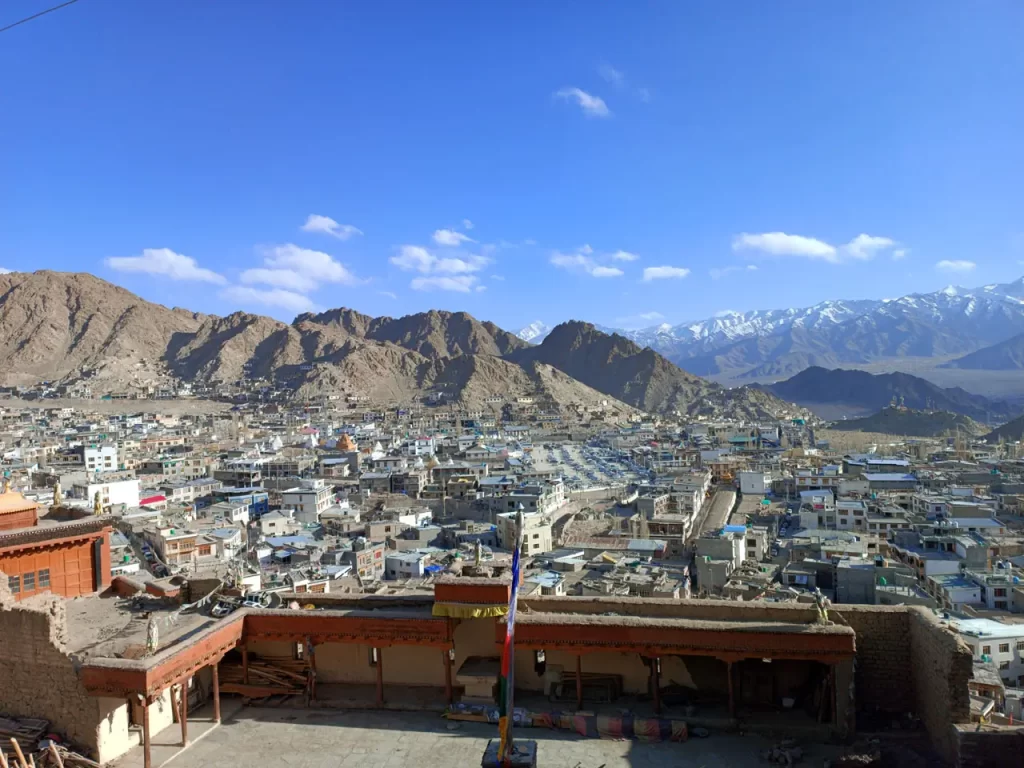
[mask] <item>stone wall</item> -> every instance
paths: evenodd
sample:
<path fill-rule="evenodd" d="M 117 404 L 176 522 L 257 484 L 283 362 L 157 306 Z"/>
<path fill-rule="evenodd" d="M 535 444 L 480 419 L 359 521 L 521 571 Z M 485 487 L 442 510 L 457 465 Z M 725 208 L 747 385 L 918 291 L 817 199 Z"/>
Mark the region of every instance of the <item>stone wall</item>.
<path fill-rule="evenodd" d="M 959 636 L 940 624 L 932 612 L 912 606 L 909 611 L 909 644 L 912 657 L 911 674 L 915 711 L 928 731 L 935 748 L 943 758 L 953 763 L 957 751 L 956 736 L 952 723 L 970 723 L 970 708 L 968 681 L 973 673 L 973 660 L 971 650 Z"/>
<path fill-rule="evenodd" d="M 830 617 L 843 621 L 856 631 L 856 645 L 855 686 L 857 709 L 862 712 L 904 713 L 915 709 L 913 692 L 908 682 L 908 671 L 913 665 L 909 637 L 909 613 L 901 607 L 855 605 L 844 605 L 830 612 Z"/>

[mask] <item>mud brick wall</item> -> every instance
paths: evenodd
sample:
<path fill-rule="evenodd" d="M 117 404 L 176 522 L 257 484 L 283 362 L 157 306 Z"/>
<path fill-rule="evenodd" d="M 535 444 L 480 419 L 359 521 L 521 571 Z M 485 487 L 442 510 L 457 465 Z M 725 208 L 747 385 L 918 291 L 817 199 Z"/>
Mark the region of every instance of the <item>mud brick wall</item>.
<path fill-rule="evenodd" d="M 835 620 L 847 623 L 856 633 L 856 645 L 855 688 L 858 711 L 900 713 L 915 710 L 915 705 L 909 672 L 913 661 L 909 637 L 909 614 L 905 608 L 861 605 L 844 605 L 829 614 L 836 613 Z"/>
<path fill-rule="evenodd" d="M 954 762 L 957 749 L 956 731 L 953 723 L 970 723 L 970 706 L 968 682 L 973 673 L 973 659 L 971 650 L 956 634 L 940 624 L 931 612 L 921 608 L 910 608 L 910 645 L 913 661 L 911 669 L 915 702 L 914 710 L 922 720 L 937 751 L 949 762 Z"/>
<path fill-rule="evenodd" d="M 1008 728 L 997 730 L 978 730 L 976 725 L 955 726 L 954 735 L 956 740 L 957 752 L 955 765 L 959 768 L 988 768 L 992 766 L 1007 766 L 1020 764 L 1024 759 L 1024 728 Z"/>
<path fill-rule="evenodd" d="M 38 595 L 17 603 L 7 588 L 7 577 L 0 572 L 0 714 L 47 719 L 51 722 L 51 729 L 63 733 L 76 744 L 91 749 L 96 748 L 99 713 L 97 700 L 89 696 L 79 681 L 72 659 L 65 652 L 67 637 L 66 613 L 63 598 L 47 595 Z"/>

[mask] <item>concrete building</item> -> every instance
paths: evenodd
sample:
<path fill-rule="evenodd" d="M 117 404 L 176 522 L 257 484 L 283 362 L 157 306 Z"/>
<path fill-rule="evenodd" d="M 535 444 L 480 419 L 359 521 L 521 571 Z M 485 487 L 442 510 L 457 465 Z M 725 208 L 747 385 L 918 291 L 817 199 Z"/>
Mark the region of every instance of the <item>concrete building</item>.
<path fill-rule="evenodd" d="M 741 495 L 762 496 L 771 490 L 772 481 L 770 473 L 758 471 L 739 471 L 737 474 L 739 482 L 739 488 Z"/>
<path fill-rule="evenodd" d="M 534 555 L 550 551 L 553 547 L 551 524 L 550 519 L 541 513 L 524 514 L 523 555 Z M 498 547 L 507 550 L 513 549 L 516 538 L 516 513 L 509 512 L 497 515 L 495 521 Z"/>
<path fill-rule="evenodd" d="M 92 503 L 99 492 L 102 506 L 105 510 L 112 506 L 123 505 L 127 508 L 134 508 L 139 506 L 140 498 L 140 481 L 136 479 L 125 479 L 106 482 L 97 480 L 72 485 L 72 496 Z"/>
<path fill-rule="evenodd" d="M 295 517 L 299 522 L 315 524 L 319 523 L 321 514 L 333 504 L 333 493 L 332 488 L 328 486 L 320 479 L 310 479 L 302 481 L 300 486 L 294 487 L 282 492 L 282 507 L 295 509 Z"/>

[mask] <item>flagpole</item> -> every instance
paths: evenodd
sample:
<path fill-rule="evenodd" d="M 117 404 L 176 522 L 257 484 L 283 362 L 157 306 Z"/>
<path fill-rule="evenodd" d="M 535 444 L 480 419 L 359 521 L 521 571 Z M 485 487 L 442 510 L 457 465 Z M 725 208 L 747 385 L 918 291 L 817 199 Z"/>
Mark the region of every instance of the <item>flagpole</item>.
<path fill-rule="evenodd" d="M 524 536 L 524 507 L 520 502 L 516 512 L 516 532 L 512 568 L 512 581 L 506 627 L 506 635 L 502 657 L 502 670 L 499 711 L 499 732 L 500 738 L 498 756 L 499 763 L 504 766 L 511 766 L 513 750 L 514 694 L 514 630 L 520 577 L 521 553 Z"/>

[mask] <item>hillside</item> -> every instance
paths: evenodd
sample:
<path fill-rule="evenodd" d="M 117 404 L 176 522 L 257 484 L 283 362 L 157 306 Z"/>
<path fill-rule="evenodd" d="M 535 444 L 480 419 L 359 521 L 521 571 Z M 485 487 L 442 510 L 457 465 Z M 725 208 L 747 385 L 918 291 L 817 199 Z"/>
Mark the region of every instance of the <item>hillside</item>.
<path fill-rule="evenodd" d="M 145 301 L 126 290 L 88 274 L 40 271 L 33 273 L 0 273 L 0 358 L 3 362 L 0 382 L 9 385 L 92 375 L 105 379 L 132 381 L 156 381 L 166 372 L 162 359 L 166 350 L 197 332 L 206 320 L 206 316 L 179 309 L 171 309 Z"/>
<path fill-rule="evenodd" d="M 978 370 L 1024 370 L 1024 332 L 999 343 L 983 348 L 944 364 L 943 368 L 956 368 Z"/>
<path fill-rule="evenodd" d="M 609 335 L 587 323 L 572 321 L 557 326 L 537 345 L 514 353 L 509 357 L 520 363 L 541 362 L 556 368 L 588 386 L 644 411 L 665 413 L 675 411 L 690 415 L 711 415 L 725 413 L 752 419 L 781 415 L 792 407 L 772 395 L 747 388 L 728 390 L 684 371 L 650 348 L 642 348 L 632 341 L 616 334 Z"/>
<path fill-rule="evenodd" d="M 886 408 L 873 415 L 864 418 L 839 421 L 829 425 L 831 430 L 870 432 L 894 435 L 924 437 L 939 437 L 949 434 L 955 434 L 958 429 L 972 435 L 981 434 L 985 431 L 983 427 L 969 417 L 944 411 L 926 411 L 901 408 Z"/>
<path fill-rule="evenodd" d="M 1020 417 L 1001 426 L 985 435 L 984 438 L 987 442 L 994 443 L 1002 440 L 1008 442 L 1016 442 L 1024 439 L 1024 416 Z"/>
<path fill-rule="evenodd" d="M 291 387 L 302 397 L 329 392 L 366 396 L 374 402 L 409 402 L 431 395 L 473 407 L 514 394 L 532 394 L 554 409 L 601 406 L 621 416 L 640 410 L 755 419 L 797 411 L 771 394 L 746 388 L 728 390 L 680 370 L 662 356 L 621 337 L 604 334 L 583 322 L 562 324 L 538 346 L 463 312 L 428 311 L 399 318 L 375 318 L 344 308 L 300 315 L 291 324 L 241 311 L 220 317 L 167 308 L 145 301 L 123 289 L 92 276 L 39 272 L 0 274 L 1 383 L 9 385 L 49 381 L 71 383 L 87 379 L 96 394 L 180 380 L 195 382 L 261 380 Z"/>
<path fill-rule="evenodd" d="M 753 385 L 783 399 L 806 407 L 824 418 L 836 418 L 840 416 L 864 416 L 889 406 L 895 398 L 908 408 L 915 409 L 947 411 L 961 414 L 985 423 L 999 423 L 1015 416 L 1019 411 L 1006 403 L 975 395 L 959 388 L 944 389 L 924 379 L 904 373 L 880 374 L 876 375 L 861 371 L 840 369 L 830 370 L 815 366 L 807 369 L 786 380 L 766 385 Z"/>

